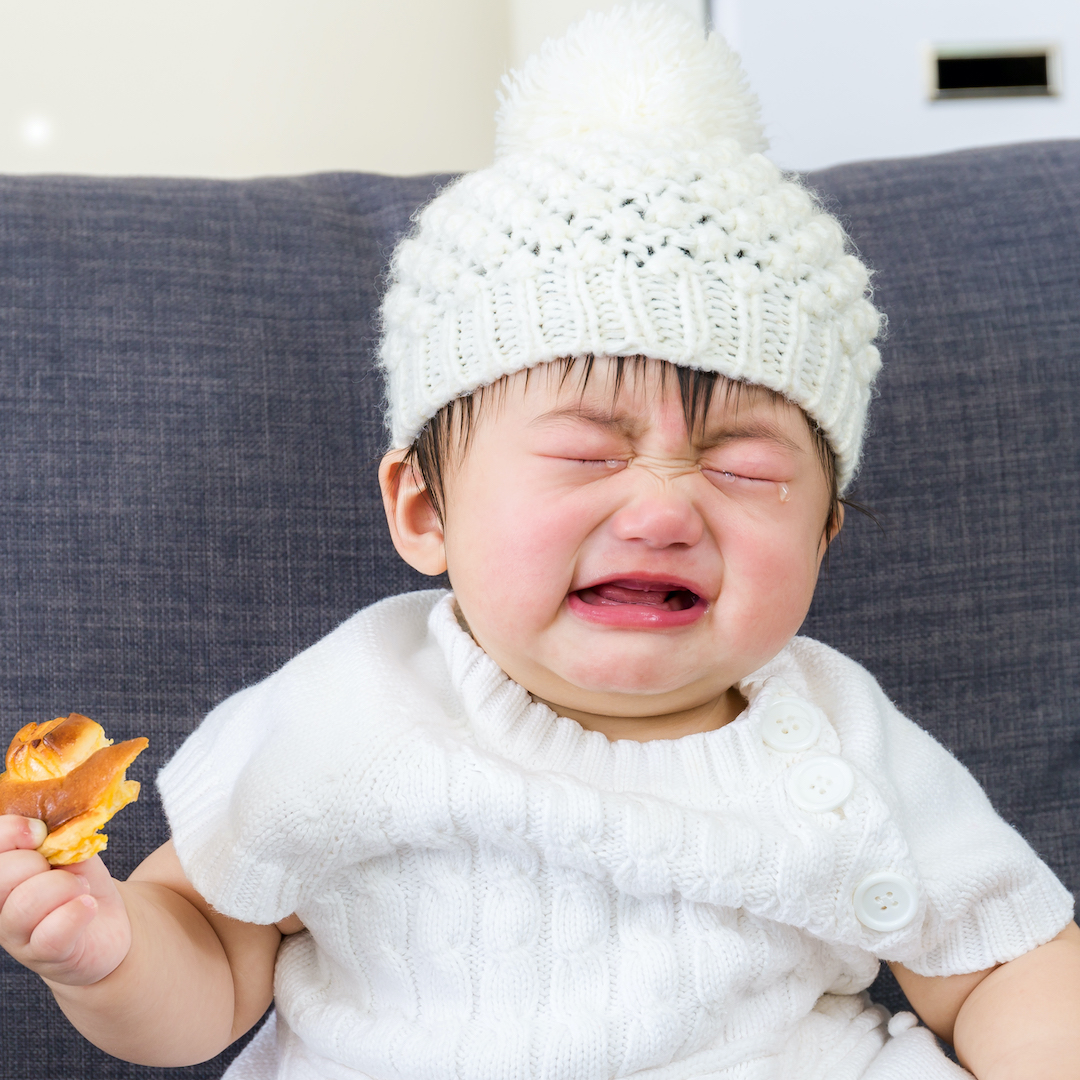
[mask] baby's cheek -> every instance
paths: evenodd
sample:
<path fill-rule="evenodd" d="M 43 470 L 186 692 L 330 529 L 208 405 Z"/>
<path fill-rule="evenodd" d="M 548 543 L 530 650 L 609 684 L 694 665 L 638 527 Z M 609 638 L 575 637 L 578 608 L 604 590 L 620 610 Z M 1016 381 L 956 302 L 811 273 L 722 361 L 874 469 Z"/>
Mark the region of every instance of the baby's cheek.
<path fill-rule="evenodd" d="M 817 575 L 816 556 L 810 550 L 808 543 L 764 540 L 759 536 L 741 546 L 737 559 L 730 557 L 724 573 L 727 581 L 741 565 L 742 592 L 747 600 L 753 603 L 763 624 L 762 629 L 780 637 L 794 633 L 790 627 L 794 621 L 796 630 L 801 623 L 812 597 Z"/>
<path fill-rule="evenodd" d="M 549 522 L 525 524 L 522 529 L 504 537 L 501 543 L 491 545 L 489 571 L 492 587 L 502 598 L 508 615 L 512 612 L 514 618 L 538 625 L 545 625 L 554 617 L 564 601 L 573 573 L 573 550 L 566 545 L 564 534 Z"/>
<path fill-rule="evenodd" d="M 507 501 L 498 506 L 491 506 L 474 518 L 475 525 L 451 547 L 451 577 L 456 589 L 469 591 L 472 603 L 484 609 L 484 618 L 495 626 L 542 626 L 549 622 L 561 606 L 573 572 L 573 545 L 568 543 L 567 521 L 538 514 L 527 501 Z"/>

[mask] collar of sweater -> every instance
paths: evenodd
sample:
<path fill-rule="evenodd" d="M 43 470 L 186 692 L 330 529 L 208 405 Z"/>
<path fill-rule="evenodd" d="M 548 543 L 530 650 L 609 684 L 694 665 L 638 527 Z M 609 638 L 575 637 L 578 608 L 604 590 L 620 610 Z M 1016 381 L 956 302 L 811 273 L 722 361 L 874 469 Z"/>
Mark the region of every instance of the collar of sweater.
<path fill-rule="evenodd" d="M 512 679 L 478 646 L 459 621 L 453 594 L 446 594 L 433 605 L 427 626 L 445 656 L 450 682 L 460 696 L 470 735 L 479 748 L 533 772 L 562 773 L 601 790 L 649 793 L 682 805 L 716 805 L 740 800 L 748 787 L 771 783 L 786 758 L 762 744 L 759 718 L 780 691 L 790 691 L 812 702 L 817 695 L 802 655 L 806 645 L 823 648 L 807 639 L 794 639 L 776 658 L 738 684 L 749 705 L 733 722 L 718 729 L 672 739 L 611 741 L 600 732 L 586 730 L 574 720 L 559 716 Z M 822 726 L 815 752 L 839 753 L 841 744 L 825 713 L 816 708 Z"/>

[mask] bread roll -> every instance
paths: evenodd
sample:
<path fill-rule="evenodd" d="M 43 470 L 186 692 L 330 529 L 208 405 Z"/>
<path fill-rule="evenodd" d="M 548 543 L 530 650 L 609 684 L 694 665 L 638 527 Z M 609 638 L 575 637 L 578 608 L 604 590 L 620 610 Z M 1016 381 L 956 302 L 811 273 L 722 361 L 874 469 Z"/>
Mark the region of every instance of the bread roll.
<path fill-rule="evenodd" d="M 140 783 L 124 779 L 126 770 L 149 743 L 144 737 L 113 745 L 99 724 L 77 713 L 40 724 L 30 723 L 15 734 L 5 757 L 6 771 L 0 774 L 0 812 L 44 820 L 50 832 L 39 850 L 52 865 L 66 865 L 83 861 L 106 847 L 107 836 L 97 831 L 121 808 L 138 798 Z"/>

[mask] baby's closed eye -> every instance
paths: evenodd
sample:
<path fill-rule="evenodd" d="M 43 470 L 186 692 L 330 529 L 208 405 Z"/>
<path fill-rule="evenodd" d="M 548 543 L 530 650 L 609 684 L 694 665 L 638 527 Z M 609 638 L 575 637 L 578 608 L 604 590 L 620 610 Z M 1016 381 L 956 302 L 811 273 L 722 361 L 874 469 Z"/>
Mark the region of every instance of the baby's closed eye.
<path fill-rule="evenodd" d="M 775 480 L 764 476 L 760 476 L 729 470 L 721 470 L 702 468 L 702 473 L 716 486 L 721 488 L 739 485 L 746 487 L 776 484 Z"/>
<path fill-rule="evenodd" d="M 756 486 L 772 485 L 790 481 L 795 470 L 794 463 L 784 449 L 756 440 L 741 440 L 735 443 L 708 451 L 701 460 L 701 472 L 716 486 L 725 490 L 735 487 L 750 489 Z"/>
<path fill-rule="evenodd" d="M 586 457 L 573 459 L 579 464 L 608 472 L 613 472 L 626 467 L 628 463 L 626 460 L 619 458 L 590 458 Z"/>

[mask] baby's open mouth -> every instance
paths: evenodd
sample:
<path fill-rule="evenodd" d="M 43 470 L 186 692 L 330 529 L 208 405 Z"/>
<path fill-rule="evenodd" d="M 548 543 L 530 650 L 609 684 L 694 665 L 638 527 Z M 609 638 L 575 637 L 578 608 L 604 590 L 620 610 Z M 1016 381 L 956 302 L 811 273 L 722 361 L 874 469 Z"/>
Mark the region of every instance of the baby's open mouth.
<path fill-rule="evenodd" d="M 693 607 L 699 600 L 699 596 L 690 590 L 672 583 L 642 581 L 627 579 L 620 579 L 598 584 L 577 591 L 575 595 L 585 604 L 600 606 L 638 605 L 666 611 L 682 611 Z"/>

